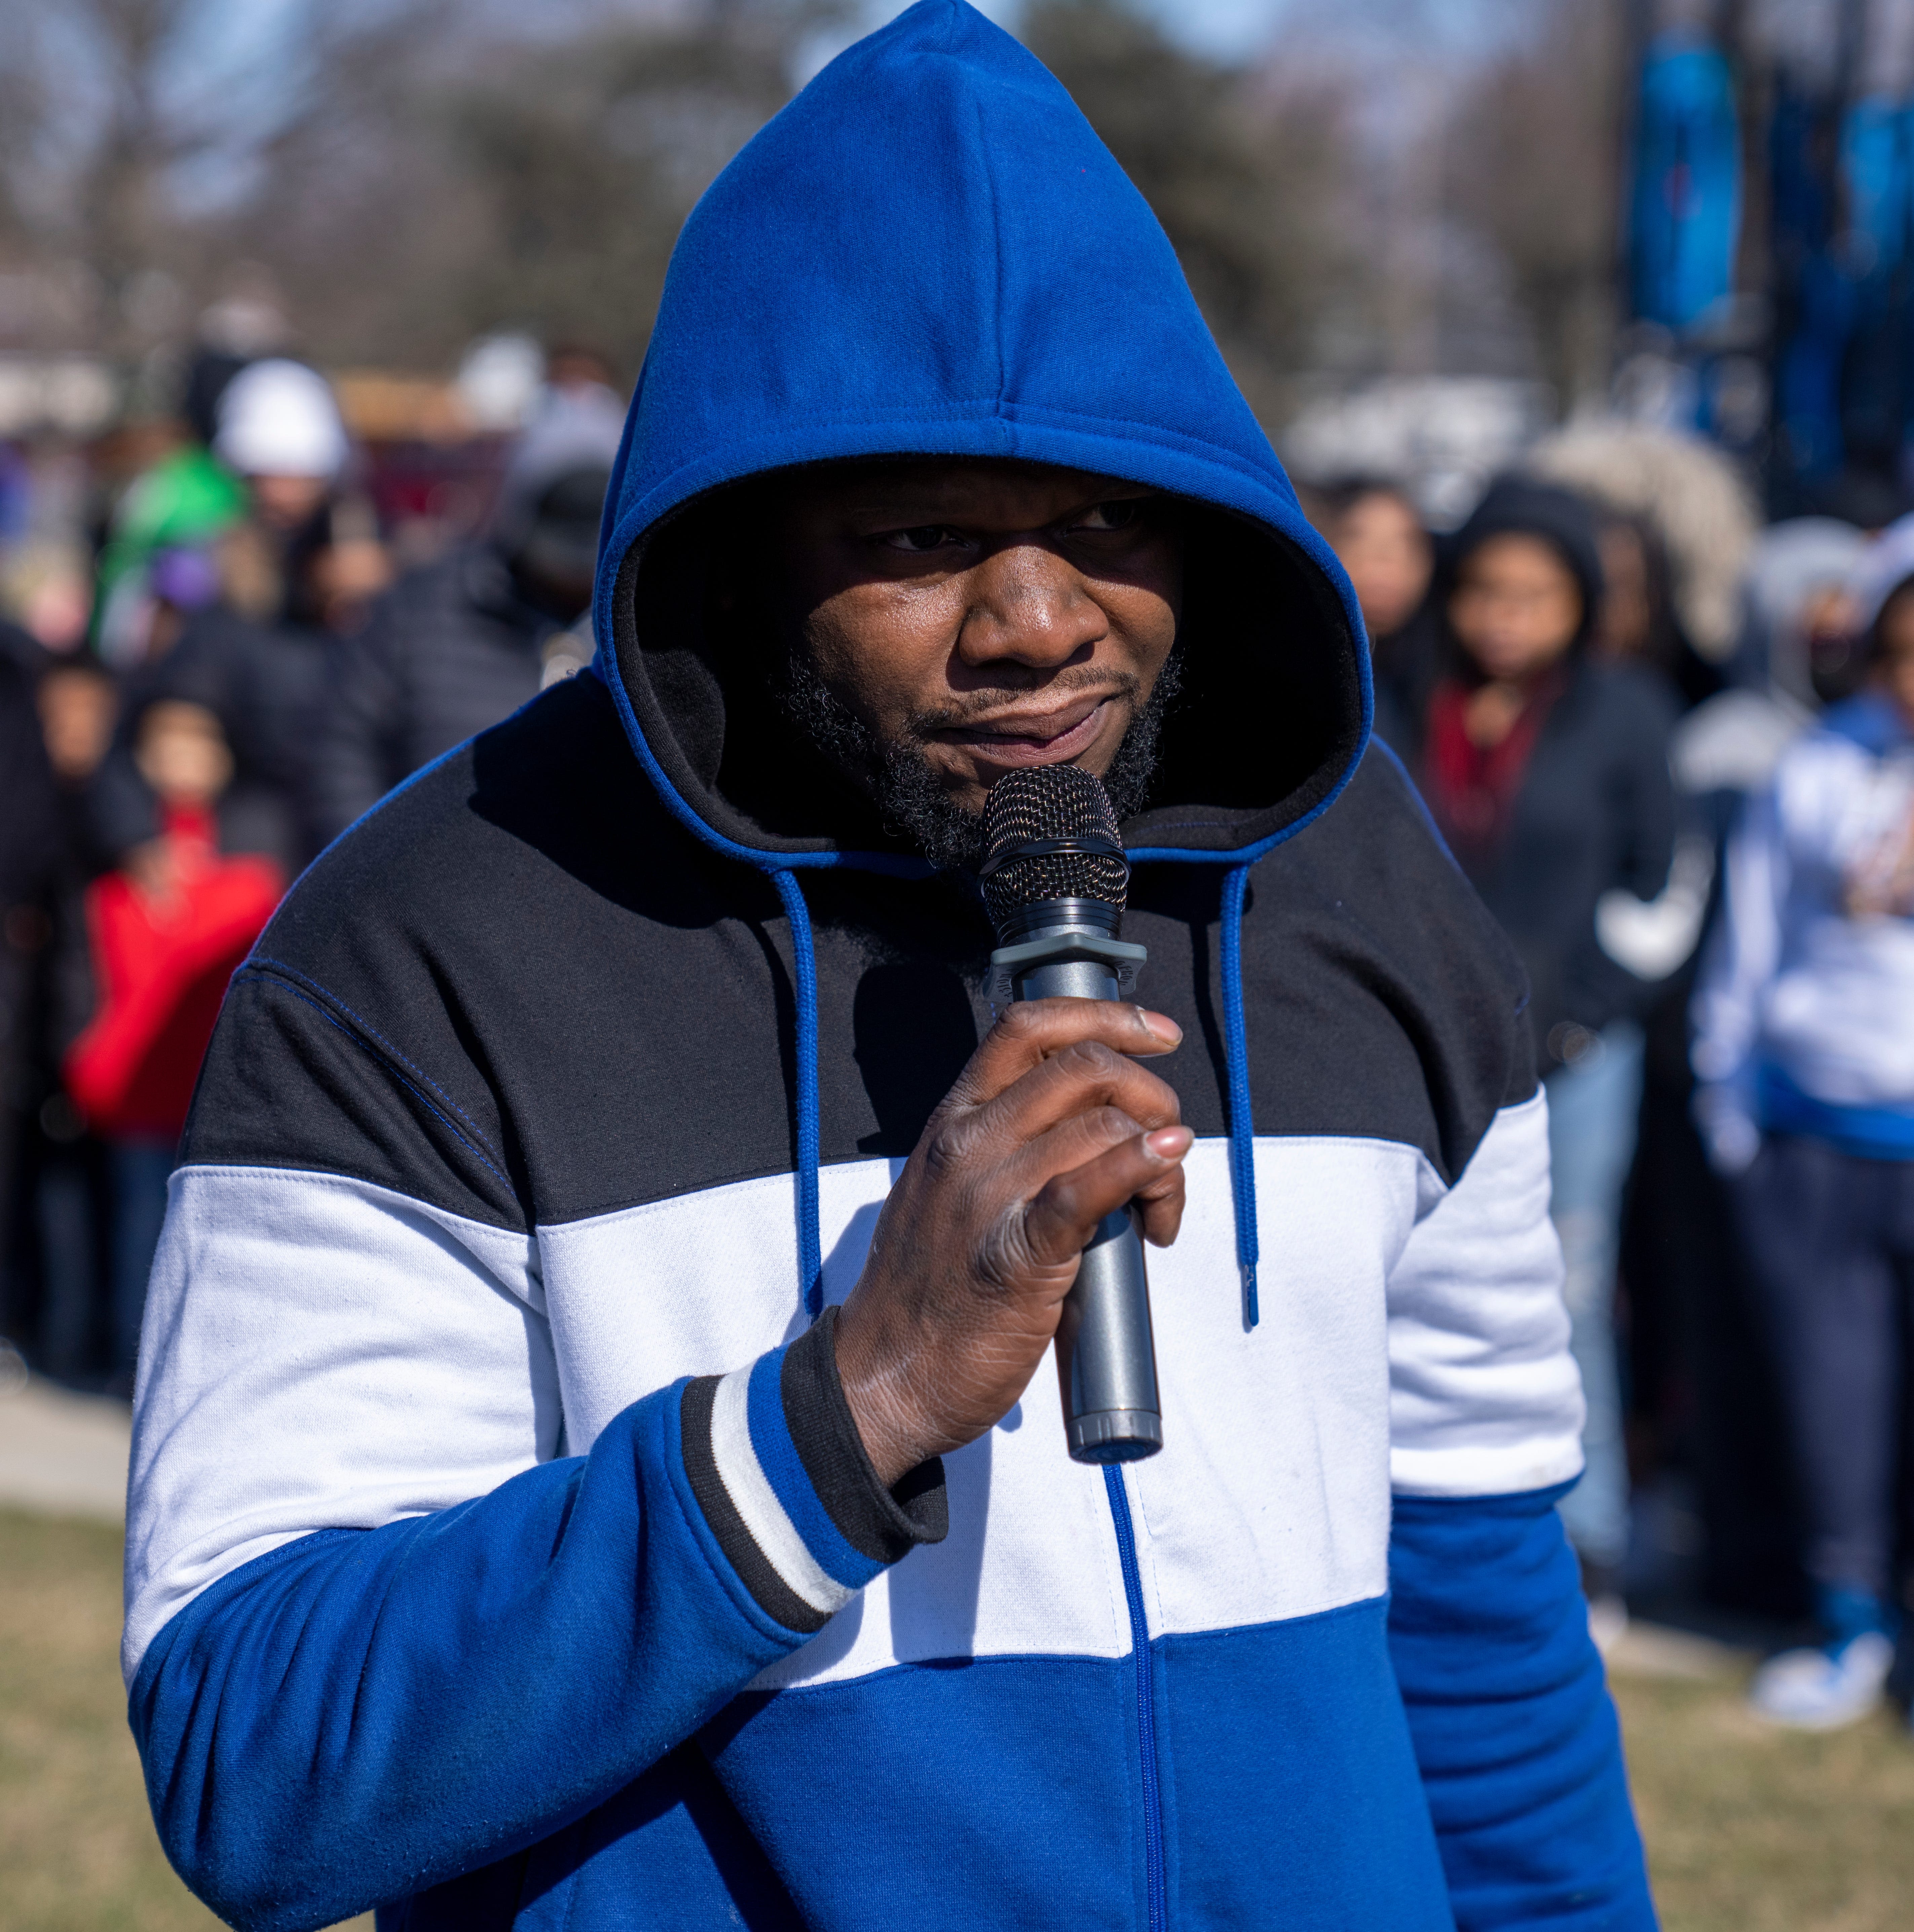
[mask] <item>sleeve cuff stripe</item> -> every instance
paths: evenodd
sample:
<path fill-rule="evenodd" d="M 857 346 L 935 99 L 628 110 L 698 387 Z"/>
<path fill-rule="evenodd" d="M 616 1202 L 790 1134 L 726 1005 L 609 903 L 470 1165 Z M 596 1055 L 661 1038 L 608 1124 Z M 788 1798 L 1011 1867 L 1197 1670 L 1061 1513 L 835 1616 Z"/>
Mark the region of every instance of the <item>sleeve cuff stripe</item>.
<path fill-rule="evenodd" d="M 751 1535 L 719 1474 L 713 1451 L 711 1420 L 717 1377 L 696 1378 L 686 1385 L 681 1408 L 681 1451 L 693 1496 L 720 1552 L 762 1611 L 774 1622 L 804 1636 L 814 1634 L 826 1625 L 827 1616 L 792 1592 Z"/>
<path fill-rule="evenodd" d="M 882 1570 L 885 1563 L 858 1551 L 843 1534 L 815 1485 L 792 1436 L 785 1402 L 783 1382 L 787 1352 L 780 1349 L 761 1358 L 750 1370 L 749 1416 L 750 1442 L 765 1479 L 807 1551 L 832 1579 L 854 1589 L 861 1588 Z"/>
<path fill-rule="evenodd" d="M 750 1368 L 723 1376 L 715 1390 L 711 1417 L 711 1448 L 720 1481 L 751 1538 L 788 1589 L 816 1612 L 828 1617 L 848 1601 L 855 1592 L 833 1578 L 819 1563 L 793 1522 L 765 1474 L 752 1441 L 750 1420 Z"/>

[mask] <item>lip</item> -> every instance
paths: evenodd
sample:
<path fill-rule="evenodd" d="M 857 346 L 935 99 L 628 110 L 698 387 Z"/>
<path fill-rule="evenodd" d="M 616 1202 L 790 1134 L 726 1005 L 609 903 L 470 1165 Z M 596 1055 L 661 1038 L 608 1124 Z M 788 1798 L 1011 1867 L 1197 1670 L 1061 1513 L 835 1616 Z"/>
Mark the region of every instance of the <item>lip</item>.
<path fill-rule="evenodd" d="M 949 729 L 935 734 L 943 742 L 959 746 L 995 765 L 1026 766 L 1065 762 L 1090 748 L 1101 733 L 1112 694 L 1107 693 L 1084 698 L 1059 710 L 1041 714 L 1011 714 L 976 725 Z"/>

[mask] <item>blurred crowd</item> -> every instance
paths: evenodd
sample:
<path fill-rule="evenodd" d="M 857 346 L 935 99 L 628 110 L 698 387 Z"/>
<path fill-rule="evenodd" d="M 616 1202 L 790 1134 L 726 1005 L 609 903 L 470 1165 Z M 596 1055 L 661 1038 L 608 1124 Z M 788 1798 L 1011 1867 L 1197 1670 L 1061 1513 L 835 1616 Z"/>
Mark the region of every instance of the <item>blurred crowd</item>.
<path fill-rule="evenodd" d="M 1675 1478 L 1698 1532 L 1700 1591 L 1723 1606 L 1817 1622 L 1816 1641 L 1766 1666 L 1752 1694 L 1777 1721 L 1824 1726 L 1864 1714 L 1886 1691 L 1900 1624 L 1909 1465 L 1904 1388 L 1914 1237 L 1914 518 L 1813 517 L 1759 527 L 1737 472 L 1705 445 L 1659 430 L 1595 425 L 1558 433 L 1491 485 L 1460 526 L 1435 534 L 1402 480 L 1350 477 L 1309 492 L 1306 506 L 1348 568 L 1372 639 L 1378 740 L 1414 776 L 1437 830 L 1519 956 L 1550 1110 L 1555 1217 L 1588 1406 L 1586 1475 L 1562 1502 L 1600 1634 L 1613 1636 L 1644 1580 L 1640 1502 Z M 80 1386 L 130 1390 L 146 1282 L 194 1079 L 226 982 L 299 869 L 395 784 L 587 661 L 598 518 L 623 412 L 602 364 L 557 351 L 518 432 L 488 446 L 462 528 L 409 515 L 318 371 L 284 356 L 202 353 L 189 370 L 178 420 L 86 459 L 0 448 L 0 1335 L 41 1370 Z"/>
<path fill-rule="evenodd" d="M 589 661 L 587 623 L 599 510 L 622 428 L 623 404 L 595 357 L 571 350 L 552 354 L 518 434 L 485 446 L 465 527 L 407 514 L 408 496 L 353 440 L 326 378 L 297 360 L 202 352 L 189 369 L 178 420 L 140 428 L 130 465 L 110 441 L 94 452 L 0 448 L 0 1334 L 41 1370 L 77 1385 L 130 1392 L 146 1282 L 194 1082 L 227 982 L 290 881 L 324 844 L 410 773 Z"/>
<path fill-rule="evenodd" d="M 1812 1622 L 1813 1641 L 1771 1659 L 1753 1682 L 1753 1707 L 1773 1722 L 1822 1730 L 1862 1718 L 1889 1691 L 1901 1618 L 1910 1460 L 1904 1389 L 1914 1236 L 1914 517 L 1873 528 L 1828 516 L 1757 526 L 1732 470 L 1706 446 L 1653 431 L 1592 428 L 1562 433 L 1492 485 L 1459 529 L 1432 537 L 1408 491 L 1387 479 L 1353 479 L 1318 493 L 1312 509 L 1355 582 L 1373 640 L 1378 734 L 1414 776 L 1437 830 L 1504 928 L 1527 971 L 1534 1042 L 1549 1100 L 1554 1218 L 1566 1263 L 1566 1298 L 1588 1405 L 1585 1474 L 1560 1505 L 1581 1560 L 1597 1637 L 1612 1640 L 1626 1623 L 1624 1591 L 1654 1584 L 1638 1504 L 1676 1483 L 1699 1551 L 1699 1588 L 1717 1604 Z"/>

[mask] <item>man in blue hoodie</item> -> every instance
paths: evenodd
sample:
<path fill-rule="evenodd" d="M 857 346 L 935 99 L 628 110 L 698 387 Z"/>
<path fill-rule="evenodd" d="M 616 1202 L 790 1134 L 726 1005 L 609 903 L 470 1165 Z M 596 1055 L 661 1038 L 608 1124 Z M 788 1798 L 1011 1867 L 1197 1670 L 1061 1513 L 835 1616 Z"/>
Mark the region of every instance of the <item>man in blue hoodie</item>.
<path fill-rule="evenodd" d="M 681 237 L 607 508 L 593 668 L 425 771 L 312 868 L 236 979 L 203 1076 L 149 1304 L 130 1507 L 126 1675 L 156 1819 L 173 1860 L 215 1908 L 243 1927 L 314 1928 L 374 1904 L 390 1927 L 1652 1926 L 1615 1723 L 1554 1504 L 1579 1468 L 1579 1421 L 1521 972 L 1385 753 L 1367 751 L 1368 674 L 1354 602 L 1215 353 L 1159 228 L 1063 93 L 1029 55 L 957 0 L 927 0 L 828 68 L 714 184 Z M 1068 760 L 1104 776 L 1122 812 L 1150 1010 L 1052 1001 L 993 1022 L 974 864 L 983 791 L 1007 770 Z M 1107 1205 L 1135 1197 L 1152 1238 L 1164 1450 L 1122 1468 L 1072 1463 L 1045 1352 L 1082 1244 Z"/>

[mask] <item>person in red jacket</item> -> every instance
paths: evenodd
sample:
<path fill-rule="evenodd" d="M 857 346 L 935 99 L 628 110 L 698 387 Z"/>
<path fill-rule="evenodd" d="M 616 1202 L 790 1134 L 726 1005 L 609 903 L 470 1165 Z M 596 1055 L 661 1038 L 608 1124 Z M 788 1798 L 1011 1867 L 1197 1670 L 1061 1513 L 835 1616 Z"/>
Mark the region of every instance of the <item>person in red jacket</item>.
<path fill-rule="evenodd" d="M 199 705 L 168 700 L 150 704 L 137 723 L 134 760 L 161 806 L 161 833 L 87 889 L 86 917 L 98 1000 L 94 1017 L 68 1052 L 63 1071 L 68 1092 L 91 1128 L 108 1143 L 114 1197 L 110 1274 L 115 1371 L 123 1381 L 134 1369 L 147 1279 L 165 1212 L 167 1183 L 200 1067 L 229 978 L 270 915 L 287 884 L 279 866 L 264 855 L 222 854 L 217 806 L 233 776 L 233 760 L 217 718 Z"/>

